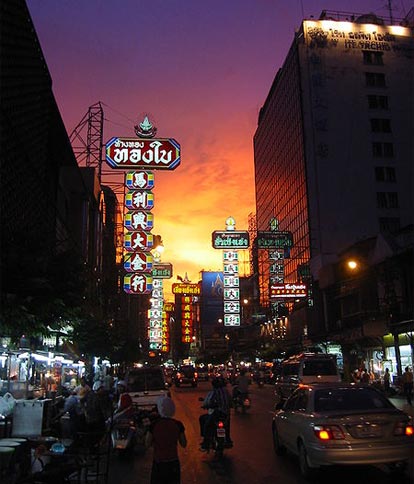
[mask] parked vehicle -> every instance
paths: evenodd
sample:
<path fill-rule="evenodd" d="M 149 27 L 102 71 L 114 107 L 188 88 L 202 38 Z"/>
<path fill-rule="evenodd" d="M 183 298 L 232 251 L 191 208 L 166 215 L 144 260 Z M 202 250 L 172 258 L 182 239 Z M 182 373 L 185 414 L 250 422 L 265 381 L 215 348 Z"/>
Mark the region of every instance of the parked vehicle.
<path fill-rule="evenodd" d="M 157 401 L 160 396 L 169 395 L 168 386 L 165 380 L 163 368 L 159 366 L 147 366 L 143 367 L 135 367 L 127 370 L 125 378 L 127 388 L 126 393 L 131 397 L 135 413 L 134 417 L 135 427 L 135 444 L 143 448 L 145 443 L 145 436 L 149 428 L 152 419 L 157 417 Z M 119 436 L 127 429 L 119 429 Z"/>
<path fill-rule="evenodd" d="M 299 457 L 300 469 L 304 477 L 309 478 L 322 466 L 335 465 L 368 465 L 387 464 L 391 470 L 401 472 L 407 464 L 409 458 L 414 451 L 414 429 L 408 415 L 398 409 L 380 392 L 372 387 L 341 383 L 302 385 L 283 403 L 277 404 L 272 423 L 272 432 L 274 448 L 277 455 L 282 455 L 288 450 Z"/>
<path fill-rule="evenodd" d="M 131 396 L 134 406 L 141 409 L 153 409 L 156 405 L 159 397 L 168 393 L 168 386 L 165 381 L 164 372 L 161 366 L 147 366 L 128 369 L 126 373 L 125 379 L 127 387 L 127 393 Z"/>
<path fill-rule="evenodd" d="M 275 384 L 275 394 L 279 400 L 284 400 L 290 396 L 293 391 L 297 388 L 299 384 L 306 384 L 324 382 L 329 383 L 341 381 L 341 377 L 337 367 L 335 357 L 329 354 L 315 353 L 302 353 L 291 357 L 281 362 L 280 374 L 276 377 Z"/>
<path fill-rule="evenodd" d="M 194 366 L 190 365 L 181 365 L 178 369 L 174 379 L 175 387 L 179 387 L 183 385 L 191 385 L 192 387 L 196 387 L 198 383 L 198 375 Z"/>
<path fill-rule="evenodd" d="M 196 370 L 198 376 L 198 380 L 201 380 L 208 381 L 210 377 L 208 367 L 206 366 L 198 366 L 197 365 Z"/>
<path fill-rule="evenodd" d="M 135 446 L 137 434 L 137 428 L 135 420 L 132 418 L 128 419 L 121 419 L 113 424 L 111 431 L 111 438 L 112 448 L 119 453 L 124 453 L 130 450 L 132 451 Z"/>

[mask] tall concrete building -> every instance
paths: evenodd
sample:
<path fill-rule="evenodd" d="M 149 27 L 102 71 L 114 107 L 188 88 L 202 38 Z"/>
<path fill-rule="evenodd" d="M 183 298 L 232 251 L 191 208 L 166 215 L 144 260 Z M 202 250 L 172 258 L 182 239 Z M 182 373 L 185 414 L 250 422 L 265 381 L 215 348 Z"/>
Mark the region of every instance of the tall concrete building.
<path fill-rule="evenodd" d="M 329 330 L 322 302 L 318 303 L 318 289 L 321 275 L 326 267 L 339 261 L 344 250 L 362 240 L 381 237 L 394 239 L 413 225 L 414 107 L 414 55 L 413 24 L 407 19 L 389 24 L 388 20 L 372 15 L 330 13 L 324 11 L 318 20 L 304 20 L 296 34 L 284 63 L 277 73 L 260 113 L 254 143 L 257 231 L 269 230 L 269 219 L 277 218 L 280 230 L 293 232 L 294 246 L 284 264 L 284 282 L 296 282 L 306 271 L 314 293 L 301 303 L 289 302 L 290 315 L 286 330 L 286 341 L 302 342 L 313 335 L 327 337 Z M 258 253 L 256 257 L 262 301 L 269 304 L 269 264 L 265 255 Z"/>

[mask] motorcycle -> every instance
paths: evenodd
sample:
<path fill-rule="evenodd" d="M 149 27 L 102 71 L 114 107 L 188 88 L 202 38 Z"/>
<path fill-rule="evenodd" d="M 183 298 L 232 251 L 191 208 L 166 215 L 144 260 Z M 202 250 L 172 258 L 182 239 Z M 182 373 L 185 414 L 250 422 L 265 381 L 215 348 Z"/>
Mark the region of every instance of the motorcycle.
<path fill-rule="evenodd" d="M 125 453 L 134 449 L 136 443 L 137 433 L 137 427 L 134 417 L 129 419 L 120 419 L 114 422 L 112 426 L 111 433 L 111 438 L 112 448 L 119 453 Z"/>
<path fill-rule="evenodd" d="M 233 399 L 233 404 L 235 412 L 238 412 L 239 408 L 244 414 L 249 409 L 251 405 L 251 401 L 249 397 L 248 393 L 241 393 L 236 390 L 238 389 L 235 389 Z"/>
<path fill-rule="evenodd" d="M 213 450 L 217 459 L 221 459 L 223 457 L 224 449 L 229 449 L 233 447 L 233 443 L 227 441 L 227 431 L 226 427 L 228 424 L 228 416 L 221 412 L 217 409 L 215 409 L 212 415 L 206 415 L 206 419 L 208 422 L 208 429 L 205 429 L 205 432 L 209 434 L 207 441 L 208 445 L 204 450 L 208 453 Z M 203 401 L 204 399 L 200 397 L 198 401 Z"/>
<path fill-rule="evenodd" d="M 125 418 L 115 418 L 112 423 L 111 430 L 111 440 L 113 449 L 119 453 L 126 453 L 128 450 L 131 451 L 137 446 L 141 448 L 145 448 L 145 440 L 146 434 L 151 424 L 151 420 L 152 416 L 151 412 L 144 410 L 139 410 Z"/>

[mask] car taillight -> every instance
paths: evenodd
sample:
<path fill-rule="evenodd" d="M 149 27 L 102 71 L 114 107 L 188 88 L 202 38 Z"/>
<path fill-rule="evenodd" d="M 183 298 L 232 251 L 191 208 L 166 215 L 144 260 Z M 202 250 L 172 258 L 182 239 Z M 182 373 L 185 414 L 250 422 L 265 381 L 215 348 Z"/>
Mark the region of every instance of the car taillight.
<path fill-rule="evenodd" d="M 224 424 L 223 421 L 219 421 L 218 424 L 218 428 L 224 428 Z"/>
<path fill-rule="evenodd" d="M 333 440 L 340 440 L 345 439 L 345 437 L 340 427 L 338 426 L 332 425 L 334 426 L 315 426 L 314 429 L 315 434 L 319 439 L 324 441 Z"/>
<path fill-rule="evenodd" d="M 414 429 L 413 425 L 410 424 L 405 422 L 399 422 L 396 426 L 394 430 L 394 435 L 399 436 L 397 435 L 413 436 L 414 434 Z"/>

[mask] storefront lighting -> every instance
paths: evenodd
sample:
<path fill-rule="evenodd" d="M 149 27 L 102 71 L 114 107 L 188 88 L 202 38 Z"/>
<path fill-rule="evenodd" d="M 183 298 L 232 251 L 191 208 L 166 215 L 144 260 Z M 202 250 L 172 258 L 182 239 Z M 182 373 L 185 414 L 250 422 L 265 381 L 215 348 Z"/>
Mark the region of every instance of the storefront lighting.
<path fill-rule="evenodd" d="M 32 357 L 37 361 L 45 361 L 49 363 L 50 362 L 50 358 L 47 356 L 34 353 L 33 352 Z"/>

